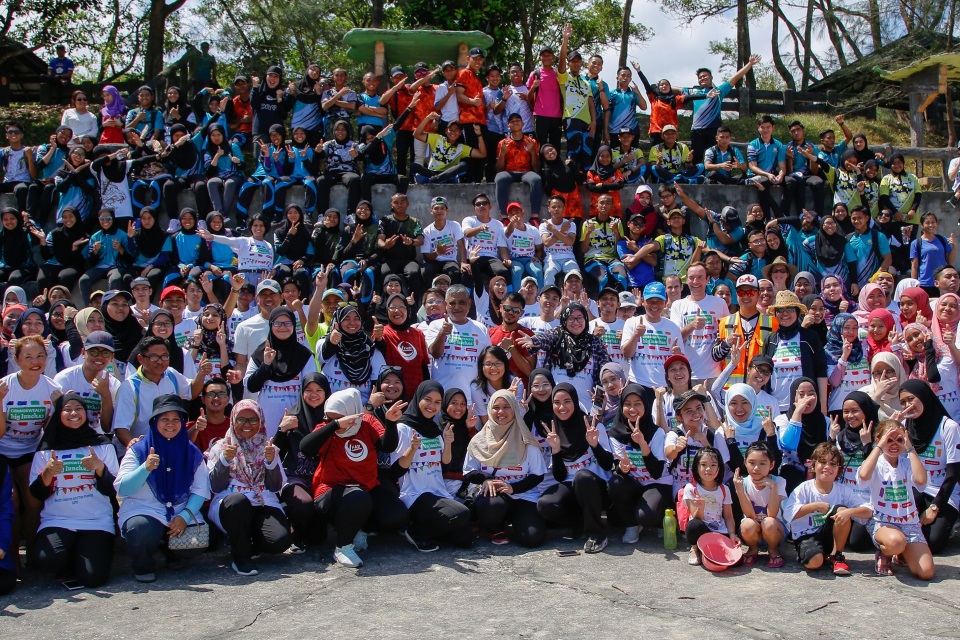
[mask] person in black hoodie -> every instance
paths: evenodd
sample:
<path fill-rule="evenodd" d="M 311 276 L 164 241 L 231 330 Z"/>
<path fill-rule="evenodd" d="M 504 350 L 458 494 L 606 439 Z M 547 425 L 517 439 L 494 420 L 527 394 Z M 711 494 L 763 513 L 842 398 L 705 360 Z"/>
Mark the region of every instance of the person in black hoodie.
<path fill-rule="evenodd" d="M 206 184 L 206 172 L 204 166 L 202 148 L 202 137 L 199 132 L 191 137 L 183 124 L 174 124 L 170 130 L 172 142 L 159 156 L 173 178 L 164 183 L 162 190 L 164 204 L 168 217 L 179 211 L 178 196 L 183 189 L 192 189 L 195 195 L 198 211 L 204 216 L 213 209 Z"/>
<path fill-rule="evenodd" d="M 181 124 L 185 126 L 188 132 L 192 132 L 197 128 L 198 124 L 185 92 L 176 86 L 169 86 L 166 92 L 166 102 L 162 113 L 167 142 L 171 142 L 171 127 L 177 124 Z"/>
<path fill-rule="evenodd" d="M 22 286 L 36 277 L 37 268 L 33 258 L 31 234 L 26 230 L 23 219 L 18 211 L 12 207 L 5 207 L 0 212 L 0 290 L 5 291 L 8 286 L 13 285 Z"/>
<path fill-rule="evenodd" d="M 268 133 L 272 125 L 283 124 L 293 99 L 288 99 L 285 95 L 282 78 L 283 71 L 278 65 L 272 65 L 267 70 L 264 81 L 257 76 L 252 76 L 253 89 L 251 93 L 251 105 L 253 112 L 253 121 L 252 125 L 254 141 L 268 137 Z"/>
<path fill-rule="evenodd" d="M 277 280 L 282 282 L 289 278 L 295 279 L 301 292 L 310 292 L 311 277 L 307 269 L 307 251 L 311 244 L 310 229 L 306 220 L 303 209 L 297 204 L 289 204 L 286 208 L 286 213 L 280 227 L 275 233 L 275 267 Z"/>
<path fill-rule="evenodd" d="M 66 207 L 62 213 L 62 223 L 50 232 L 41 244 L 41 255 L 44 260 L 38 280 L 38 288 L 41 292 L 59 283 L 70 289 L 75 285 L 84 271 L 86 262 L 83 251 L 85 244 L 89 242 L 89 237 L 81 225 L 75 207 Z"/>
<path fill-rule="evenodd" d="M 330 208 L 325 211 L 322 218 L 314 225 L 311 237 L 311 242 L 313 246 L 313 255 L 307 258 L 310 267 L 322 268 L 328 265 L 335 264 L 335 257 L 341 245 L 340 220 L 340 212 L 336 209 Z M 328 283 L 332 285 L 337 283 Z"/>

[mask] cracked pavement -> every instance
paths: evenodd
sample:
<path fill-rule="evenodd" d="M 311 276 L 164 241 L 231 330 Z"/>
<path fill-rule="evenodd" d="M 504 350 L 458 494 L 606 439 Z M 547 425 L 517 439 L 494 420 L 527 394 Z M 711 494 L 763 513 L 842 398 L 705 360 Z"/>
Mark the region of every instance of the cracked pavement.
<path fill-rule="evenodd" d="M 70 592 L 33 574 L 10 596 L 0 597 L 0 637 L 21 640 L 52 637 L 117 638 L 160 636 L 179 640 L 225 638 L 276 638 L 313 637 L 403 639 L 414 637 L 503 638 L 576 638 L 650 636 L 657 638 L 758 638 L 811 638 L 821 636 L 871 638 L 960 638 L 960 545 L 952 544 L 946 557 L 937 557 L 937 576 L 929 585 L 915 580 L 900 566 L 894 578 L 873 575 L 873 554 L 847 553 L 853 575 L 842 579 L 824 571 L 806 576 L 787 548 L 788 566 L 768 571 L 764 556 L 752 569 L 736 568 L 716 575 L 686 564 L 687 546 L 668 553 L 654 534 L 645 531 L 638 545 L 622 545 L 617 535 L 603 554 L 560 558 L 555 550 L 579 548 L 583 543 L 554 536 L 539 551 L 480 542 L 471 550 L 442 549 L 430 554 L 419 553 L 395 536 L 372 536 L 361 570 L 346 570 L 331 563 L 332 543 L 311 547 L 304 556 L 264 556 L 257 561 L 261 574 L 250 578 L 235 576 L 221 547 L 176 572 L 159 570 L 157 583 L 136 584 L 127 568 L 127 558 L 120 544 L 111 580 L 104 588 Z"/>

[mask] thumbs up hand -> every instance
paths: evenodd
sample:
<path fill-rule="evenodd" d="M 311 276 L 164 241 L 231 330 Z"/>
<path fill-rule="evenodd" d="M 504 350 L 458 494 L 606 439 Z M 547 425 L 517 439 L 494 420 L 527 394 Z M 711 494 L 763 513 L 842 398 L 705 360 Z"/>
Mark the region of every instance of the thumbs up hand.
<path fill-rule="evenodd" d="M 264 455 L 265 459 L 268 464 L 272 464 L 277 454 L 277 448 L 274 444 L 274 440 L 275 439 L 271 438 L 266 446 L 264 451 Z"/>
<path fill-rule="evenodd" d="M 194 424 L 195 429 L 200 432 L 206 429 L 207 425 L 207 420 L 205 416 L 205 411 L 202 407 L 200 410 L 200 414 Z"/>
<path fill-rule="evenodd" d="M 155 449 L 151 446 L 150 452 L 144 464 L 148 472 L 152 472 L 158 468 L 160 463 L 160 459 L 159 455 L 155 453 Z"/>
<path fill-rule="evenodd" d="M 95 472 L 97 475 L 101 475 L 105 466 L 102 460 L 97 455 L 93 447 L 88 445 L 89 455 L 81 458 L 81 463 L 85 469 Z"/>
<path fill-rule="evenodd" d="M 64 466 L 63 462 L 57 458 L 55 451 L 51 453 L 51 457 L 47 464 L 45 468 L 45 472 L 52 476 L 59 474 L 63 472 Z"/>
<path fill-rule="evenodd" d="M 226 440 L 222 448 L 222 454 L 224 458 L 227 462 L 232 462 L 235 458 L 237 454 L 238 446 L 231 440 Z"/>
<path fill-rule="evenodd" d="M 378 322 L 378 318 L 374 317 L 374 323 L 372 333 L 372 339 L 377 342 L 383 340 L 384 326 Z"/>

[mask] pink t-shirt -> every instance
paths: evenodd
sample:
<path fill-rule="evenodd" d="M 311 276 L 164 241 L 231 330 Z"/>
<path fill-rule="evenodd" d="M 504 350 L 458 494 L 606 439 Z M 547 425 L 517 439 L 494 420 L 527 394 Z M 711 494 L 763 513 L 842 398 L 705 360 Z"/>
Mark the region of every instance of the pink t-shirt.
<path fill-rule="evenodd" d="M 562 117 L 562 91 L 558 79 L 558 72 L 552 68 L 541 68 L 531 72 L 527 82 L 527 87 L 531 89 L 538 73 L 540 78 L 540 85 L 535 100 L 533 112 L 535 116 L 554 117 L 558 118 Z"/>

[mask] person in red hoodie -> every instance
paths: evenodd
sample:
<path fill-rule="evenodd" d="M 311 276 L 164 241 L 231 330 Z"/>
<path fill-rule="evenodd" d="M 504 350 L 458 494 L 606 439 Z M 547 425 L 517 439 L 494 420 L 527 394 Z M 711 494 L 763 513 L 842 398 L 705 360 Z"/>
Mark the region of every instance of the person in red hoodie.
<path fill-rule="evenodd" d="M 307 457 L 317 457 L 319 462 L 313 478 L 314 505 L 336 529 L 335 561 L 348 568 L 357 568 L 363 564 L 357 553 L 367 548 L 367 536 L 364 529 L 371 526 L 381 531 L 405 530 L 408 522 L 407 509 L 395 494 L 381 488 L 378 478 L 377 452 L 392 452 L 398 445 L 397 429 L 388 430 L 371 412 L 364 412 L 359 392 L 351 388 L 334 393 L 328 398 L 324 407 L 325 422 L 300 441 L 300 452 Z M 407 404 L 399 401 L 392 405 L 387 413 L 388 420 L 398 421 Z"/>
<path fill-rule="evenodd" d="M 411 326 L 415 319 L 402 293 L 394 293 L 387 297 L 386 308 L 388 324 L 381 325 L 375 320 L 372 335 L 377 347 L 383 351 L 386 363 L 391 366 L 402 369 L 405 389 L 414 390 L 424 380 L 429 379 L 429 354 L 423 332 Z M 404 400 L 409 400 L 412 395 L 412 391 L 404 394 Z"/>

